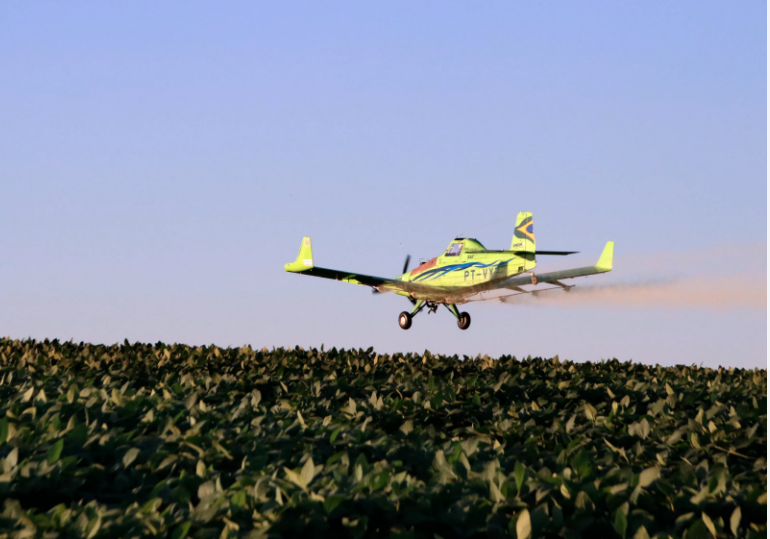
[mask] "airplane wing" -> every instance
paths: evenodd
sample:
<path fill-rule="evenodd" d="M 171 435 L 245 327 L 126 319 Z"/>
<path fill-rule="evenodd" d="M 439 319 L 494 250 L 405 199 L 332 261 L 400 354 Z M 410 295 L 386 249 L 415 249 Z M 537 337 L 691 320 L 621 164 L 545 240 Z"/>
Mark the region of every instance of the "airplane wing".
<path fill-rule="evenodd" d="M 562 280 L 604 273 L 611 271 L 613 262 L 614 242 L 608 241 L 596 265 L 592 266 L 538 274 L 528 272 L 512 277 L 505 277 L 484 282 L 477 285 L 456 287 L 437 287 L 408 282 L 395 281 L 383 284 L 381 288 L 404 291 L 416 299 L 425 299 L 442 302 L 453 303 L 464 303 L 468 301 L 468 297 L 484 292 L 505 288 L 521 291 L 521 286 L 543 283 L 551 283 L 563 288 L 570 288 L 570 286 L 563 284 Z M 547 251 L 539 254 L 572 254 L 575 252 Z"/>
<path fill-rule="evenodd" d="M 608 272 L 612 270 L 614 247 L 614 241 L 609 241 L 605 246 L 599 259 L 595 266 L 584 267 L 552 272 L 536 274 L 534 272 L 512 277 L 505 280 L 494 288 L 506 288 L 516 290 L 521 286 L 543 283 L 550 283 L 555 284 L 564 288 L 569 288 L 561 283 L 562 280 L 604 273 Z"/>
<path fill-rule="evenodd" d="M 296 261 L 284 265 L 287 272 L 297 273 L 335 280 L 355 284 L 369 286 L 380 292 L 402 292 L 406 295 L 419 295 L 423 298 L 446 297 L 446 292 L 443 287 L 437 287 L 428 285 L 405 282 L 399 280 L 379 277 L 319 267 L 315 266 L 313 261 L 311 241 L 309 237 L 304 237 Z"/>
<path fill-rule="evenodd" d="M 451 303 L 463 303 L 467 297 L 483 292 L 504 288 L 517 290 L 520 286 L 541 283 L 552 283 L 564 287 L 560 280 L 596 274 L 611 271 L 614 242 L 607 243 L 596 266 L 539 274 L 530 273 L 512 277 L 505 277 L 489 281 L 472 286 L 452 287 L 428 285 L 318 267 L 314 266 L 310 237 L 304 237 L 296 260 L 285 265 L 285 271 L 320 277 L 355 284 L 369 286 L 380 292 L 392 292 L 418 299 Z"/>
<path fill-rule="evenodd" d="M 362 285 L 376 287 L 392 280 L 390 279 L 318 267 L 314 265 L 313 260 L 311 242 L 310 237 L 304 237 L 297 257 L 295 261 L 285 265 L 286 272 L 298 273 Z"/>

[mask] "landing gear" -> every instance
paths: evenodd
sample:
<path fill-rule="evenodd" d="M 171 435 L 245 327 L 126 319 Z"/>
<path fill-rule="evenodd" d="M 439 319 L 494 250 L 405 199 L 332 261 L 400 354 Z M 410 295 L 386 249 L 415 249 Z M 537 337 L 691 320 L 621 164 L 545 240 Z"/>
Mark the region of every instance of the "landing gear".
<path fill-rule="evenodd" d="M 423 300 L 415 303 L 415 307 L 411 313 L 405 311 L 399 314 L 399 324 L 402 329 L 407 330 L 411 327 L 412 323 L 412 318 L 418 314 L 423 308 L 428 307 L 429 311 L 433 312 L 437 309 L 437 305 L 429 303 Z"/>
<path fill-rule="evenodd" d="M 461 312 L 457 322 L 458 326 L 461 330 L 465 330 L 469 328 L 471 323 L 471 319 L 470 315 L 466 312 Z"/>
<path fill-rule="evenodd" d="M 399 325 L 402 329 L 407 330 L 411 327 L 412 323 L 412 315 L 405 311 L 400 313 L 399 318 Z"/>
<path fill-rule="evenodd" d="M 402 329 L 407 330 L 411 327 L 413 317 L 415 316 L 427 306 L 429 312 L 436 312 L 439 306 L 443 304 L 453 315 L 457 320 L 458 327 L 462 330 L 469 329 L 471 322 L 471 316 L 466 312 L 460 313 L 455 304 L 437 303 L 430 301 L 422 300 L 415 303 L 415 307 L 411 313 L 405 311 L 400 313 L 399 318 L 399 325 Z"/>
<path fill-rule="evenodd" d="M 449 305 L 445 304 L 446 308 L 457 318 L 457 322 L 458 326 L 461 330 L 465 330 L 469 327 L 471 323 L 471 319 L 470 315 L 466 312 L 460 313 L 457 308 L 454 304 Z"/>

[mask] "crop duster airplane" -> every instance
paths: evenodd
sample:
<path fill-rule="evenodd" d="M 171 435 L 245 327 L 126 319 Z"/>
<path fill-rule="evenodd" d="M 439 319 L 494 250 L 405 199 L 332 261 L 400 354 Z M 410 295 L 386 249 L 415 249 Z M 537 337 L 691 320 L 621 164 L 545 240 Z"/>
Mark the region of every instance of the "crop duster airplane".
<path fill-rule="evenodd" d="M 430 312 L 435 312 L 443 304 L 457 319 L 458 327 L 464 331 L 470 326 L 471 318 L 467 312 L 459 312 L 457 305 L 479 300 L 470 298 L 482 292 L 501 289 L 514 290 L 517 294 L 536 293 L 543 290 L 524 290 L 522 286 L 549 283 L 568 291 L 572 286 L 564 284 L 564 280 L 609 272 L 612 268 L 614 242 L 607 243 L 596 265 L 546 273 L 535 274 L 536 255 L 567 255 L 577 253 L 572 251 L 536 251 L 532 214 L 528 212 L 520 212 L 517 217 L 512 243 L 508 250 L 488 250 L 478 240 L 470 238 L 454 238 L 444 253 L 421 264 L 412 271 L 408 271 L 409 255 L 406 259 L 402 275 L 392 279 L 378 277 L 323 268 L 314 266 L 310 237 L 303 238 L 299 253 L 295 261 L 285 265 L 285 271 L 330 279 L 372 287 L 375 293 L 392 292 L 409 298 L 414 306 L 413 310 L 401 312 L 399 316 L 399 326 L 406 330 L 412 326 L 412 318 L 427 307 Z"/>

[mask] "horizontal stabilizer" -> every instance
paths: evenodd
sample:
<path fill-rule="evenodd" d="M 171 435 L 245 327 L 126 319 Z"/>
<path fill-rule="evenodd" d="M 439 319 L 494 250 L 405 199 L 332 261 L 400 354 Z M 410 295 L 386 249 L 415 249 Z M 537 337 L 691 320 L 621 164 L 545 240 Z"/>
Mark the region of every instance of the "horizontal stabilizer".
<path fill-rule="evenodd" d="M 496 250 L 474 249 L 468 249 L 463 252 L 469 254 L 482 253 L 505 254 L 523 255 L 525 254 L 546 255 L 558 255 L 562 256 L 580 253 L 576 251 L 542 251 L 538 250 L 533 252 L 520 250 Z"/>

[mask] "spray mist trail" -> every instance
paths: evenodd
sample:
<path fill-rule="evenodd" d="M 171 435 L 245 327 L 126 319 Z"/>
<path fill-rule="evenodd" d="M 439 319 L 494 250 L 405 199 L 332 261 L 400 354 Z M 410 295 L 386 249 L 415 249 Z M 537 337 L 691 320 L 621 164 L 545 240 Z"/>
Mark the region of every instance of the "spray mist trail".
<path fill-rule="evenodd" d="M 743 275 L 729 279 L 696 277 L 665 281 L 626 283 L 619 283 L 600 286 L 576 286 L 568 292 L 557 290 L 542 291 L 536 295 L 526 294 L 505 297 L 504 303 L 516 304 L 527 303 L 558 304 L 568 306 L 594 305 L 599 306 L 693 308 L 722 310 L 740 308 L 766 309 L 767 301 L 767 285 L 762 275 Z M 485 299 L 494 300 L 490 297 Z"/>

